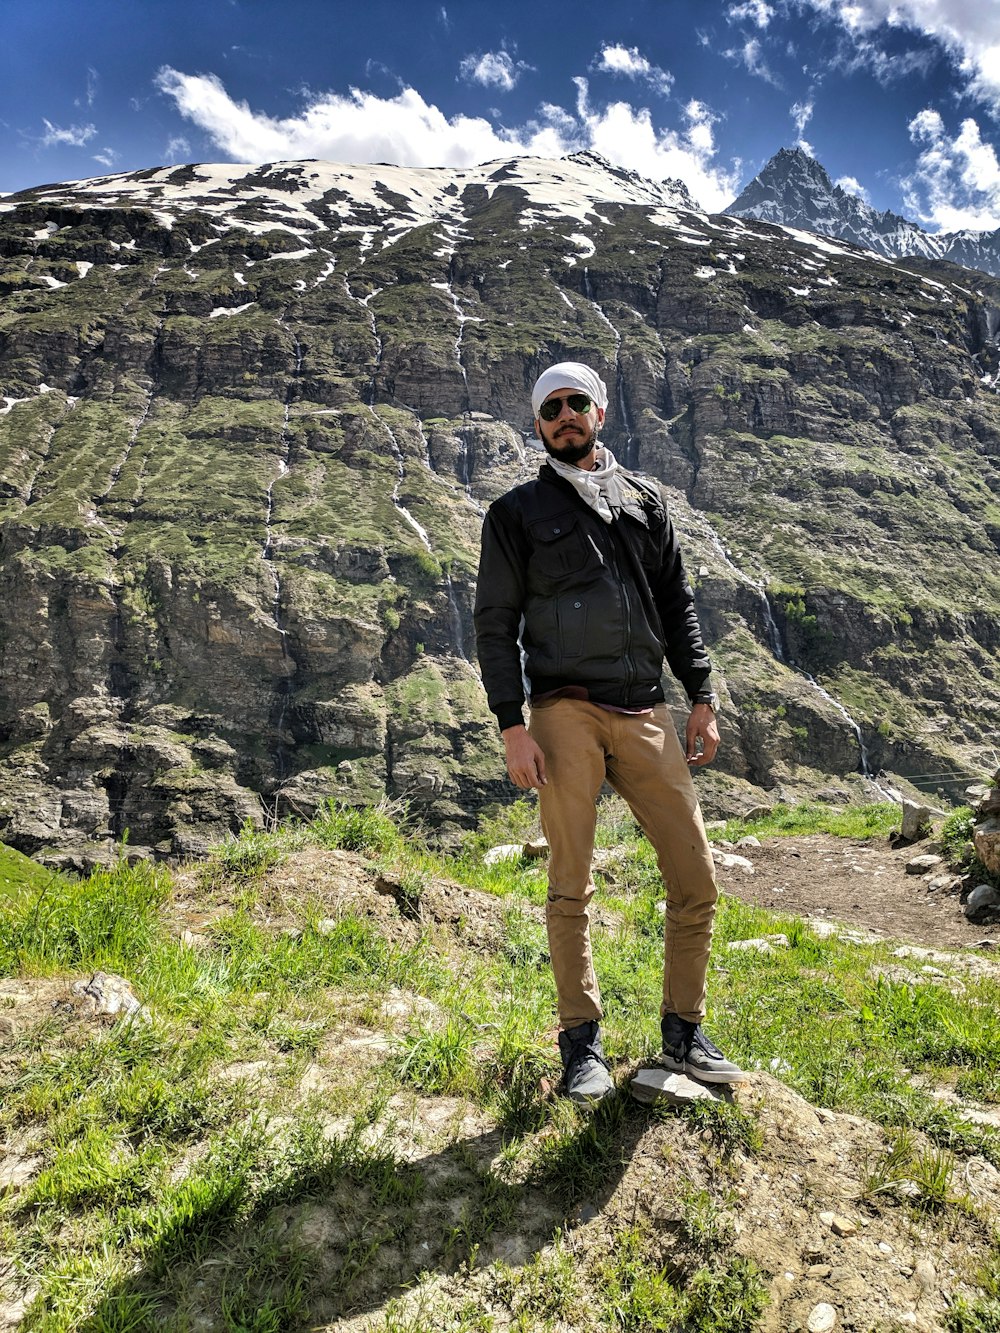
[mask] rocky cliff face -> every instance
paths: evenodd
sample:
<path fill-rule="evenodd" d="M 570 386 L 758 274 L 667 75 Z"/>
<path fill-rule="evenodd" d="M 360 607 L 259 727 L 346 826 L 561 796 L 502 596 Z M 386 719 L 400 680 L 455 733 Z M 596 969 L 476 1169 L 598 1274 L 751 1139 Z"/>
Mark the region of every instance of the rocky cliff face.
<path fill-rule="evenodd" d="M 800 149 L 781 149 L 727 209 L 726 213 L 836 237 L 892 258 L 915 257 L 949 262 L 1000 276 L 1000 230 L 987 232 L 965 231 L 929 234 L 917 224 L 887 210 L 880 211 L 833 183 L 820 163 Z"/>
<path fill-rule="evenodd" d="M 586 155 L 564 161 L 496 163 L 464 172 L 306 163 L 166 169 L 31 190 L 0 204 L 0 839 L 30 853 L 77 862 L 127 833 L 132 845 L 174 855 L 196 851 L 265 810 L 309 812 L 322 797 L 405 796 L 447 826 L 505 794 L 498 739 L 474 670 L 470 616 L 481 513 L 492 498 L 536 470 L 527 389 L 552 359 L 583 358 L 598 367 L 612 392 L 606 440 L 622 461 L 660 478 L 668 489 L 720 673 L 726 758 L 700 780 L 708 809 L 864 782 L 864 771 L 964 782 L 995 765 L 1000 533 L 1000 288 L 986 277 L 877 261 L 850 247 L 735 218 L 699 216 L 676 188 L 642 181 Z"/>

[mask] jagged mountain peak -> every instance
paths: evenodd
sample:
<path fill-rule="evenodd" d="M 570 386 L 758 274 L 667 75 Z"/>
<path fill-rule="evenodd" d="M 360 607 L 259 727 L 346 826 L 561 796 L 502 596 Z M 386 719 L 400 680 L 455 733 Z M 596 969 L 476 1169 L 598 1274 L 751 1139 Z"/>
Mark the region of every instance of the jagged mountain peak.
<path fill-rule="evenodd" d="M 1000 275 L 1000 232 L 927 233 L 920 225 L 888 210 L 880 211 L 833 182 L 822 164 L 799 147 L 780 149 L 726 210 L 728 214 L 819 233 L 846 240 L 889 258 L 918 257 L 947 260 L 965 267 L 976 268 L 995 276 Z"/>

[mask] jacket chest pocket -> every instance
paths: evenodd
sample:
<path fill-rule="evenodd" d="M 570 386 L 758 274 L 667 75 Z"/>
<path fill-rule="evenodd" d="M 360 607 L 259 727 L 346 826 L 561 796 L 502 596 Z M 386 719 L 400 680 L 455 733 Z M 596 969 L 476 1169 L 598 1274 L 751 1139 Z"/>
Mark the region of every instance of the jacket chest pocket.
<path fill-rule="evenodd" d="M 530 527 L 532 550 L 530 561 L 530 574 L 542 583 L 561 583 L 574 576 L 579 576 L 597 558 L 575 514 L 568 513 L 558 517 L 537 522 Z"/>

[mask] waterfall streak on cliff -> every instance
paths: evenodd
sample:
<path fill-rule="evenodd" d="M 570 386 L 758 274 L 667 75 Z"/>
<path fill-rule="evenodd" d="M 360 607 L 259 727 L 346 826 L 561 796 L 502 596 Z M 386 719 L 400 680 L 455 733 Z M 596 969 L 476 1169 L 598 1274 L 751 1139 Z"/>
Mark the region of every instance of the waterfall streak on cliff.
<path fill-rule="evenodd" d="M 378 374 L 382 364 L 384 349 L 382 340 L 379 335 L 375 313 L 371 308 L 370 303 L 383 289 L 375 288 L 364 298 L 356 296 L 351 289 L 349 280 L 345 277 L 344 281 L 345 289 L 349 297 L 360 304 L 365 310 L 369 320 L 370 328 L 376 351 L 375 360 L 369 384 L 368 405 L 372 406 L 376 400 L 376 385 Z"/>
<path fill-rule="evenodd" d="M 763 617 L 771 650 L 778 661 L 794 670 L 828 703 L 845 719 L 858 744 L 860 761 L 860 773 L 873 783 L 876 790 L 888 800 L 895 800 L 896 796 L 878 783 L 870 765 L 870 756 L 859 725 L 843 704 L 816 681 L 814 677 L 788 660 L 766 591 L 765 579 L 755 580 L 735 564 L 717 533 L 711 531 L 709 541 L 728 569 L 743 583 L 754 590 L 760 599 Z"/>
<path fill-rule="evenodd" d="M 615 342 L 615 364 L 616 392 L 621 432 L 624 437 L 624 444 L 619 461 L 626 467 L 632 467 L 636 465 L 634 436 L 625 398 L 624 387 L 624 378 L 621 363 L 622 334 L 608 317 L 598 302 L 594 299 L 589 278 L 589 269 L 585 266 L 582 271 L 585 297 L 597 314 L 613 335 Z"/>
<path fill-rule="evenodd" d="M 112 468 L 107 491 L 104 496 L 100 497 L 99 503 L 107 499 L 119 478 L 126 464 L 140 432 L 147 419 L 151 409 L 153 397 L 151 390 L 142 411 L 131 432 L 122 455 L 118 462 Z"/>
<path fill-rule="evenodd" d="M 446 572 L 444 577 L 448 600 L 453 643 L 458 657 L 465 661 L 469 660 L 465 651 L 461 614 L 450 574 Z"/>
<path fill-rule="evenodd" d="M 405 479 L 405 470 L 404 457 L 396 436 L 386 421 L 371 407 L 373 414 L 388 436 L 392 453 L 396 464 L 396 479 L 391 496 L 392 504 L 417 534 L 428 553 L 432 551 L 432 546 L 426 531 L 401 502 L 399 498 L 400 489 Z"/>
<path fill-rule="evenodd" d="M 396 465 L 396 479 L 391 496 L 394 507 L 417 534 L 426 550 L 432 554 L 433 548 L 427 532 L 400 500 L 400 491 L 405 479 L 405 459 L 397 437 L 386 420 L 377 413 L 374 408 L 370 408 L 380 425 L 385 429 Z M 452 643 L 457 657 L 468 663 L 468 659 L 465 649 L 461 614 L 450 573 L 446 571 L 443 576 L 448 603 Z M 419 432 L 424 445 L 426 463 L 429 469 L 429 446 L 421 428 Z"/>
<path fill-rule="evenodd" d="M 764 580 L 755 580 L 734 563 L 718 535 L 713 529 L 710 533 L 709 539 L 714 549 L 727 568 L 736 576 L 738 580 L 754 590 L 759 599 L 769 647 L 776 659 L 783 664 L 789 665 L 779 629 L 773 615 Z"/>
<path fill-rule="evenodd" d="M 56 427 L 54 423 L 50 428 L 37 466 L 28 483 L 25 492 L 24 503 L 26 507 L 36 503 L 35 487 L 47 461 Z"/>
<path fill-rule="evenodd" d="M 458 323 L 458 334 L 455 340 L 455 358 L 465 386 L 466 396 L 466 410 L 469 410 L 468 383 L 467 374 L 462 358 L 464 327 L 467 322 L 481 322 L 478 318 L 465 315 L 450 281 L 430 283 L 432 287 L 445 292 L 449 297 L 456 315 Z"/>

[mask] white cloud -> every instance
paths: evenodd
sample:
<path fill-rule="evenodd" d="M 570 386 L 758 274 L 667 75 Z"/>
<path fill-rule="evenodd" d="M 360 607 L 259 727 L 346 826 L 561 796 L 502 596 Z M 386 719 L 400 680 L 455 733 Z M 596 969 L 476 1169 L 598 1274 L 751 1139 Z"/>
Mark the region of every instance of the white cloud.
<path fill-rule="evenodd" d="M 730 21 L 749 21 L 764 30 L 768 25 L 775 12 L 774 8 L 763 0 L 745 0 L 745 3 L 731 4 L 726 15 Z"/>
<path fill-rule="evenodd" d="M 180 113 L 207 133 L 235 161 L 297 160 L 316 157 L 345 162 L 389 161 L 406 166 L 452 165 L 463 166 L 517 153 L 552 153 L 559 134 L 548 125 L 524 136 L 501 128 L 498 132 L 485 118 L 457 115 L 449 119 L 437 107 L 427 104 L 416 90 L 407 87 L 390 99 L 353 88 L 346 97 L 332 92 L 316 96 L 297 117 L 278 119 L 253 111 L 246 102 L 233 101 L 216 75 L 187 75 L 165 66 L 156 77 L 157 86 L 174 100 Z"/>
<path fill-rule="evenodd" d="M 970 118 L 964 120 L 957 136 L 949 138 L 941 114 L 929 108 L 920 112 L 908 125 L 912 142 L 922 146 L 913 174 L 903 182 L 905 207 L 922 222 L 935 224 L 943 230 L 993 230 L 1000 226 L 1000 162 L 993 146 L 983 141 L 977 122 Z"/>
<path fill-rule="evenodd" d="M 644 81 L 648 83 L 663 95 L 667 95 L 671 90 L 674 80 L 670 73 L 654 65 L 635 48 L 626 48 L 619 44 L 602 46 L 599 56 L 595 61 L 593 69 Z"/>
<path fill-rule="evenodd" d="M 183 136 L 172 136 L 168 140 L 164 153 L 165 162 L 170 163 L 189 158 L 191 154 L 190 142 Z"/>
<path fill-rule="evenodd" d="M 806 126 L 812 117 L 814 110 L 814 104 L 812 100 L 802 103 L 798 102 L 794 103 L 790 110 L 798 135 L 802 136 Z"/>
<path fill-rule="evenodd" d="M 113 167 L 118 160 L 120 155 L 113 149 L 109 147 L 105 147 L 102 152 L 94 155 L 93 160 L 110 169 Z"/>
<path fill-rule="evenodd" d="M 51 147 L 57 145 L 64 145 L 76 147 L 84 147 L 97 133 L 96 127 L 92 124 L 81 126 L 72 125 L 64 128 L 56 126 L 47 119 L 43 118 L 45 132 L 40 141 L 41 147 Z"/>
<path fill-rule="evenodd" d="M 655 179 L 680 178 L 701 206 L 717 212 L 737 194 L 739 162 L 729 171 L 715 164 L 714 115 L 703 103 L 691 101 L 685 109 L 682 128 L 655 128 L 649 109 L 618 101 L 598 109 L 590 106 L 587 80 L 576 78 L 578 97 L 575 115 L 563 107 L 543 103 L 535 119 L 518 128 L 495 127 L 487 118 L 459 115 L 449 118 L 411 87 L 388 99 L 354 88 L 346 95 L 327 93 L 312 97 L 298 116 L 279 119 L 252 110 L 248 103 L 234 101 L 216 75 L 188 75 L 164 66 L 155 79 L 159 89 L 173 99 L 182 116 L 201 128 L 231 161 L 254 162 L 316 158 L 342 162 L 391 162 L 406 166 L 468 166 L 498 158 L 525 155 L 555 157 L 590 147 L 614 163 Z"/>
<path fill-rule="evenodd" d="M 871 201 L 868 191 L 854 177 L 848 176 L 842 176 L 833 183 L 846 193 L 856 197 L 868 205 Z"/>
<path fill-rule="evenodd" d="M 742 63 L 750 74 L 761 79 L 775 87 L 780 87 L 779 81 L 769 68 L 764 58 L 760 41 L 756 38 L 749 38 L 744 44 L 742 48 L 736 49 L 731 48 L 723 53 L 726 58 L 738 63 Z"/>
<path fill-rule="evenodd" d="M 88 107 L 92 106 L 95 100 L 97 93 L 99 79 L 98 72 L 93 67 L 87 66 L 86 101 Z"/>
<path fill-rule="evenodd" d="M 515 86 L 522 72 L 530 67 L 523 62 L 515 62 L 505 50 L 494 53 L 486 53 L 480 56 L 468 56 L 462 60 L 460 67 L 460 76 L 468 82 L 478 83 L 484 86 L 495 86 L 504 91 L 511 91 Z"/>
<path fill-rule="evenodd" d="M 919 32 L 942 46 L 953 59 L 969 93 L 989 106 L 995 115 L 1000 115 L 1000 7 L 992 0 L 843 0 L 798 0 L 803 4 L 840 22 L 852 37 L 859 39 L 884 25 Z"/>
<path fill-rule="evenodd" d="M 711 212 L 721 211 L 737 194 L 738 162 L 730 173 L 712 164 L 716 151 L 712 127 L 716 118 L 706 105 L 692 99 L 684 109 L 686 128 L 681 132 L 672 129 L 656 130 L 648 108 L 635 108 L 624 102 L 613 103 L 598 112 L 590 109 L 588 102 L 588 88 L 585 79 L 576 79 L 579 92 L 578 115 L 586 130 L 589 146 L 616 165 L 626 167 L 654 179 L 676 178 L 682 180 L 702 207 Z"/>

